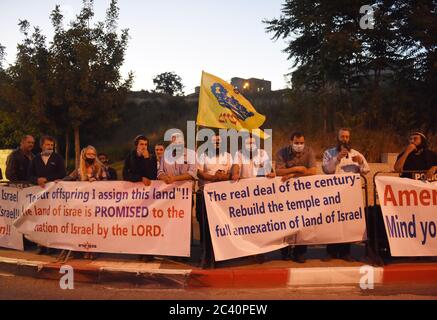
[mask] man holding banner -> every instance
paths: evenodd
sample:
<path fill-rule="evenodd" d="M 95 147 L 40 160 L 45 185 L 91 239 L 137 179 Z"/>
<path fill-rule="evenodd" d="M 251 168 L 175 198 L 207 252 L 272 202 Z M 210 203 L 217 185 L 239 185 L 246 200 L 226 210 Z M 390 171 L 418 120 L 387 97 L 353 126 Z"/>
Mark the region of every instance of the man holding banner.
<path fill-rule="evenodd" d="M 259 148 L 259 144 L 257 141 L 257 139 L 250 135 L 244 139 L 243 146 L 241 150 L 237 152 L 234 158 L 234 162 L 231 173 L 232 175 L 231 177 L 233 181 L 238 181 L 239 179 L 243 179 L 257 177 L 264 177 L 273 178 L 277 175 L 272 171 L 272 163 L 270 158 L 268 154 L 265 150 Z"/>
<path fill-rule="evenodd" d="M 202 250 L 201 263 L 201 267 L 205 268 L 209 266 L 213 268 L 215 263 L 214 255 L 212 246 L 210 233 L 203 192 L 205 185 L 210 183 L 230 180 L 230 175 L 232 163 L 233 163 L 231 154 L 224 150 L 221 142 L 221 138 L 218 134 L 212 137 L 212 141 L 214 149 L 210 148 L 198 156 L 197 160 L 197 172 L 199 179 L 199 190 L 196 199 L 196 216 L 200 226 L 200 238 Z"/>
<path fill-rule="evenodd" d="M 172 135 L 172 143 L 167 148 L 161 160 L 157 176 L 158 180 L 162 180 L 169 184 L 179 181 L 195 180 L 197 178 L 196 162 L 196 156 L 194 151 L 186 148 L 182 134 L 177 133 Z"/>
<path fill-rule="evenodd" d="M 337 146 L 329 149 L 324 152 L 323 159 L 322 168 L 325 174 L 342 174 L 355 173 L 366 174 L 371 170 L 366 160 L 362 154 L 351 148 L 350 137 L 351 129 L 347 128 L 342 128 L 338 131 L 337 140 Z M 351 249 L 350 243 L 342 243 L 338 244 L 331 244 L 327 245 L 327 249 L 328 257 L 324 260 L 328 261 L 334 258 L 339 258 L 348 261 L 354 261 L 350 253 Z"/>
<path fill-rule="evenodd" d="M 309 147 L 305 145 L 305 139 L 303 133 L 297 131 L 292 133 L 290 137 L 289 145 L 283 148 L 277 153 L 276 172 L 278 176 L 283 176 L 283 181 L 285 181 L 292 177 L 308 176 L 316 174 L 316 163 L 314 151 Z M 304 256 L 307 250 L 307 245 L 296 245 L 293 250 L 293 256 L 295 261 L 299 263 L 305 263 L 306 261 Z M 280 250 L 284 260 L 288 259 L 290 255 L 290 245 Z"/>
<path fill-rule="evenodd" d="M 33 160 L 34 156 L 32 152 L 34 145 L 35 141 L 33 137 L 28 134 L 21 139 L 20 143 L 20 147 L 13 151 L 8 157 L 6 163 L 6 177 L 9 181 L 14 183 L 23 182 L 28 182 L 28 173 L 31 162 Z"/>

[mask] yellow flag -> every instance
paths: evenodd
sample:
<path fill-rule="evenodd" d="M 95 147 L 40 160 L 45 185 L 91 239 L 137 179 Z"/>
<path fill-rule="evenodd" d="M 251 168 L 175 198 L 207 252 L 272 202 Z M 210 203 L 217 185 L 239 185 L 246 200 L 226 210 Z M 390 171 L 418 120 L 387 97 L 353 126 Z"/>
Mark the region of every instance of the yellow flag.
<path fill-rule="evenodd" d="M 249 130 L 259 128 L 265 121 L 265 116 L 258 113 L 249 101 L 236 89 L 231 85 L 223 80 L 209 73 L 203 72 L 202 74 L 197 121 L 197 125 L 208 127 L 223 128 L 234 129 L 238 131 L 245 129 Z"/>

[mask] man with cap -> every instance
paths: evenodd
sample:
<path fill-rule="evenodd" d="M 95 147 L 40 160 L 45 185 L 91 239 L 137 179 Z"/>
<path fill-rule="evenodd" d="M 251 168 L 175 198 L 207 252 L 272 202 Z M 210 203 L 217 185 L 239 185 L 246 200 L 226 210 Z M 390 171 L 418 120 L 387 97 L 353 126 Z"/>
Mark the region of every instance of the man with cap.
<path fill-rule="evenodd" d="M 401 177 L 412 178 L 414 174 L 405 171 L 427 171 L 426 178 L 431 179 L 437 172 L 437 153 L 429 149 L 428 145 L 428 141 L 425 135 L 421 131 L 415 130 L 409 133 L 409 145 L 398 155 L 397 160 L 394 166 L 394 171 L 401 173 Z"/>

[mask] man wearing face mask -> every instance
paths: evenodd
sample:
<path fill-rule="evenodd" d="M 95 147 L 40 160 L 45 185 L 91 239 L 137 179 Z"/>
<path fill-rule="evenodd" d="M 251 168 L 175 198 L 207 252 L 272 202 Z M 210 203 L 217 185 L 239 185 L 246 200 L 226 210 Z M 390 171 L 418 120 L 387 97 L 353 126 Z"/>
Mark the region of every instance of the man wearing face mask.
<path fill-rule="evenodd" d="M 200 240 L 202 249 L 201 264 L 201 268 L 214 267 L 214 257 L 209 228 L 207 215 L 204 198 L 203 191 L 205 185 L 211 183 L 230 180 L 230 174 L 232 163 L 232 157 L 230 153 L 226 152 L 223 148 L 220 135 L 217 134 L 212 137 L 212 146 L 203 153 L 198 155 L 197 168 L 197 174 L 199 178 L 199 190 L 196 197 L 196 216 L 200 226 Z"/>
<path fill-rule="evenodd" d="M 65 163 L 62 157 L 54 151 L 55 145 L 55 138 L 48 136 L 43 136 L 40 140 L 40 145 L 42 150 L 40 154 L 36 155 L 34 159 L 33 159 L 29 168 L 29 179 L 33 184 L 37 184 L 43 188 L 47 182 L 62 180 L 66 175 Z"/>
<path fill-rule="evenodd" d="M 351 148 L 350 137 L 351 128 L 342 128 L 338 131 L 337 140 L 337 146 L 329 149 L 324 152 L 323 159 L 322 168 L 325 174 L 344 174 L 353 173 L 366 174 L 371 170 L 366 160 L 362 154 Z M 351 262 L 354 260 L 350 253 L 351 249 L 351 243 L 342 243 L 338 244 L 331 244 L 327 245 L 327 249 L 328 257 L 323 260 L 328 261 L 334 258 L 339 258 Z"/>
<path fill-rule="evenodd" d="M 417 130 L 413 130 L 409 136 L 409 144 L 402 153 L 398 154 L 397 160 L 394 166 L 395 171 L 401 173 L 401 177 L 410 178 L 414 177 L 412 173 L 402 173 L 404 171 L 427 171 L 426 177 L 431 180 L 433 176 L 437 173 L 437 153 L 428 148 L 428 141 L 425 135 Z"/>
<path fill-rule="evenodd" d="M 242 150 L 237 152 L 234 157 L 234 162 L 231 171 L 231 179 L 234 181 L 241 179 L 265 176 L 265 177 L 272 178 L 277 175 L 271 170 L 271 160 L 269 156 L 265 150 L 259 148 L 257 142 L 255 138 L 249 135 L 244 141 Z"/>
<path fill-rule="evenodd" d="M 317 171 L 314 151 L 309 147 L 305 145 L 305 139 L 303 133 L 297 131 L 293 133 L 290 138 L 289 145 L 283 148 L 277 153 L 276 172 L 278 176 L 283 176 L 283 182 L 293 177 L 308 176 L 315 175 Z M 293 257 L 296 262 L 300 263 L 304 263 L 306 260 L 304 256 L 307 250 L 307 246 L 302 245 L 300 246 L 295 246 L 293 250 Z M 291 252 L 290 247 L 281 249 L 281 253 L 284 260 L 288 259 Z"/>
<path fill-rule="evenodd" d="M 185 147 L 183 136 L 177 133 L 172 135 L 172 141 L 165 151 L 160 163 L 158 174 L 158 179 L 163 181 L 168 184 L 178 181 L 194 180 L 197 179 L 196 156 L 195 152 L 186 148 Z"/>
<path fill-rule="evenodd" d="M 149 142 L 148 138 L 143 135 L 138 135 L 134 141 L 135 149 L 130 152 L 126 158 L 123 170 L 123 178 L 125 181 L 136 182 L 142 182 L 145 186 L 150 186 L 152 180 L 156 180 L 157 176 L 157 166 L 156 161 L 149 151 Z"/>
<path fill-rule="evenodd" d="M 274 178 L 276 175 L 272 166 L 272 162 L 268 154 L 265 150 L 259 148 L 257 141 L 251 134 L 249 137 L 245 138 L 243 142 L 243 148 L 235 154 L 231 171 L 231 178 L 233 181 L 237 181 L 241 179 L 260 177 Z M 258 254 L 254 256 L 256 262 L 262 263 L 266 260 L 263 254 Z"/>

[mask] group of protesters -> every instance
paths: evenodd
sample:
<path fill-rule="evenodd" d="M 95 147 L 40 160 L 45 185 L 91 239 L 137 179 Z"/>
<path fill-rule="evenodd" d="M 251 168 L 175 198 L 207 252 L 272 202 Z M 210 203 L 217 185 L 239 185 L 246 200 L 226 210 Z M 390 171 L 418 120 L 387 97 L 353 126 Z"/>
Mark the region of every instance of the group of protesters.
<path fill-rule="evenodd" d="M 173 148 L 166 148 L 163 142 L 156 144 L 152 153 L 149 139 L 144 135 L 138 135 L 133 142 L 133 148 L 125 159 L 122 176 L 123 181 L 138 182 L 150 187 L 153 180 L 161 180 L 168 184 L 178 181 L 198 181 L 198 190 L 196 196 L 196 216 L 199 222 L 202 253 L 200 264 L 204 268 L 214 267 L 215 262 L 203 193 L 205 184 L 228 180 L 236 182 L 243 179 L 263 176 L 269 178 L 281 176 L 283 181 L 293 178 L 317 174 L 315 153 L 311 147 L 305 143 L 304 133 L 296 131 L 290 135 L 289 143 L 277 152 L 276 158 L 272 159 L 266 150 L 260 148 L 259 140 L 250 134 L 244 138 L 241 149 L 233 155 L 222 148 L 222 138 L 218 133 L 212 137 L 213 151 L 199 154 L 185 147 L 184 139 L 181 134 L 173 134 L 170 144 Z M 97 153 L 96 147 L 88 146 L 81 151 L 79 165 L 67 175 L 65 163 L 61 155 L 55 152 L 55 138 L 43 135 L 40 140 L 41 152 L 36 155 L 32 153 L 36 143 L 32 136 L 26 135 L 22 139 L 19 147 L 10 154 L 7 160 L 6 178 L 13 184 L 24 184 L 28 183 L 44 187 L 46 183 L 54 181 L 105 181 L 118 180 L 117 173 L 109 164 L 109 158 L 105 153 Z M 336 145 L 324 151 L 322 163 L 323 174 L 341 174 L 356 173 L 364 175 L 371 171 L 364 155 L 351 147 L 351 128 L 342 128 L 338 130 Z M 437 172 L 437 154 L 429 149 L 427 137 L 418 130 L 409 133 L 409 143 L 405 150 L 398 156 L 394 169 L 405 177 L 409 177 L 407 172 L 415 170 L 424 170 L 430 176 Z M 353 262 L 350 243 L 327 245 L 327 260 L 338 258 Z M 281 253 L 284 260 L 291 259 L 304 264 L 307 246 L 298 245 L 293 248 L 289 247 L 282 248 Z M 264 255 L 254 255 L 257 262 L 264 262 Z M 150 256 L 144 255 L 140 258 L 146 262 L 154 258 Z M 166 155 L 170 151 L 173 161 L 169 161 Z M 87 253 L 85 258 L 93 258 L 92 254 Z M 41 246 L 39 252 L 45 252 Z"/>

